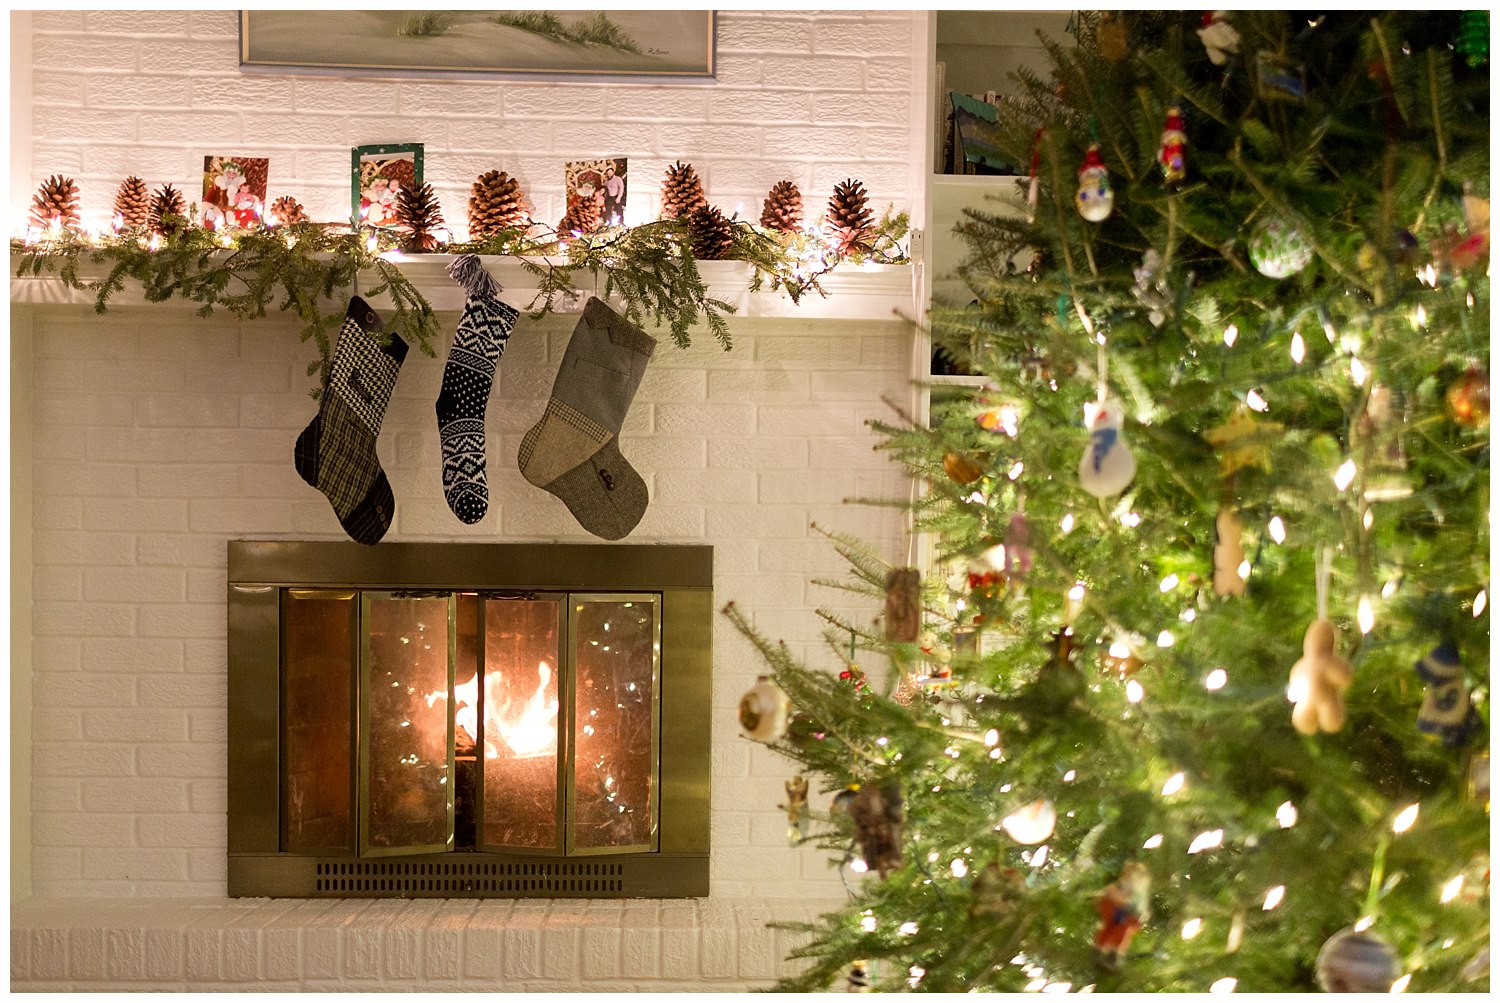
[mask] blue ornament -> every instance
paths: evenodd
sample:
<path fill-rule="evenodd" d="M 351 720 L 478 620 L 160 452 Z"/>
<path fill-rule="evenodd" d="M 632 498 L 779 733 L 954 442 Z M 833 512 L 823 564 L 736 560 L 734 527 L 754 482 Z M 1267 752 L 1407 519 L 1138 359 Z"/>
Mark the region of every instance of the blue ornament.
<path fill-rule="evenodd" d="M 1443 642 L 1415 663 L 1415 671 L 1428 687 L 1417 720 L 1418 731 L 1437 737 L 1445 747 L 1456 748 L 1465 744 L 1477 720 L 1477 714 L 1471 705 L 1463 670 L 1457 650 L 1451 643 Z"/>

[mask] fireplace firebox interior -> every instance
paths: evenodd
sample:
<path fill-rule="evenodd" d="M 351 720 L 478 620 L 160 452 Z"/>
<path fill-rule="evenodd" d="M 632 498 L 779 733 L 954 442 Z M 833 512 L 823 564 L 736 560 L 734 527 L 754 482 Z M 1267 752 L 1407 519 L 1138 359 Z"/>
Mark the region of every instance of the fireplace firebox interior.
<path fill-rule="evenodd" d="M 707 894 L 712 550 L 705 546 L 384 544 L 233 541 L 229 551 L 229 894 L 284 896 L 699 896 Z"/>

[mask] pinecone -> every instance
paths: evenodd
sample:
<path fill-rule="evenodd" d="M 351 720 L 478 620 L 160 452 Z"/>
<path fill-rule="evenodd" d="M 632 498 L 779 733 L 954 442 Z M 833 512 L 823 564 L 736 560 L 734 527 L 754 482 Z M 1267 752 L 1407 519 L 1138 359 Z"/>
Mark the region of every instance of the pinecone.
<path fill-rule="evenodd" d="M 121 184 L 117 193 L 114 205 L 114 213 L 118 220 L 119 229 L 126 230 L 145 229 L 150 223 L 151 196 L 148 188 L 141 178 L 133 175 L 126 178 Z"/>
<path fill-rule="evenodd" d="M 662 202 L 661 219 L 683 218 L 695 210 L 708 206 L 701 182 L 692 166 L 679 161 L 667 169 L 662 188 Z"/>
<path fill-rule="evenodd" d="M 695 258 L 701 260 L 719 260 L 727 257 L 733 245 L 733 225 L 716 207 L 705 205 L 688 214 L 685 218 Z"/>
<path fill-rule="evenodd" d="M 80 220 L 78 196 L 78 188 L 72 179 L 54 175 L 41 185 L 34 197 L 30 213 L 30 225 L 45 230 L 51 228 L 55 222 L 64 229 L 77 230 Z"/>
<path fill-rule="evenodd" d="M 468 206 L 470 239 L 481 240 L 498 232 L 526 229 L 529 223 L 528 212 L 530 208 L 517 180 L 502 171 L 492 170 L 479 176 L 472 186 Z"/>
<path fill-rule="evenodd" d="M 777 183 L 772 187 L 765 200 L 760 220 L 763 227 L 783 232 L 795 232 L 801 229 L 803 221 L 803 206 L 802 197 L 796 185 L 790 181 L 784 180 Z"/>
<path fill-rule="evenodd" d="M 308 222 L 308 217 L 303 206 L 294 196 L 285 195 L 275 199 L 271 206 L 271 213 L 277 225 L 293 225 Z"/>
<path fill-rule="evenodd" d="M 868 249 L 872 217 L 872 213 L 867 206 L 868 197 L 861 182 L 851 179 L 835 186 L 833 195 L 828 204 L 825 229 L 834 243 L 838 253 L 847 255 L 855 251 Z"/>
<path fill-rule="evenodd" d="M 602 201 L 597 198 L 585 198 L 574 195 L 570 197 L 567 212 L 557 228 L 560 235 L 567 236 L 575 233 L 588 234 L 599 229 L 602 219 Z"/>
<path fill-rule="evenodd" d="M 399 228 L 405 232 L 403 250 L 412 252 L 433 251 L 439 243 L 434 231 L 444 226 L 444 220 L 436 197 L 431 185 L 424 182 L 420 187 L 403 187 L 397 197 L 397 220 Z"/>
<path fill-rule="evenodd" d="M 167 217 L 186 217 L 186 203 L 183 194 L 167 183 L 157 190 L 151 201 L 148 224 L 153 232 L 164 237 L 170 236 L 180 231 L 186 224 L 184 219 L 168 219 Z"/>

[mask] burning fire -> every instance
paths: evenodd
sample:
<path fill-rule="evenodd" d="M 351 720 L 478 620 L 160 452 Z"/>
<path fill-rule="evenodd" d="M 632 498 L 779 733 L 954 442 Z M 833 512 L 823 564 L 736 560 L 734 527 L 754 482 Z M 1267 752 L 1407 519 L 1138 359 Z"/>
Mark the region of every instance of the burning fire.
<path fill-rule="evenodd" d="M 557 740 L 556 725 L 559 703 L 555 697 L 549 700 L 547 693 L 553 670 L 544 660 L 538 663 L 538 684 L 531 697 L 517 707 L 502 692 L 503 675 L 498 672 L 487 673 L 485 679 L 485 759 L 499 758 L 500 752 L 495 742 L 496 737 L 503 741 L 515 756 L 523 758 L 554 754 Z M 478 714 L 478 672 L 468 680 L 455 685 L 454 725 L 467 733 L 472 741 L 479 741 Z M 441 690 L 428 695 L 429 706 L 445 696 Z"/>

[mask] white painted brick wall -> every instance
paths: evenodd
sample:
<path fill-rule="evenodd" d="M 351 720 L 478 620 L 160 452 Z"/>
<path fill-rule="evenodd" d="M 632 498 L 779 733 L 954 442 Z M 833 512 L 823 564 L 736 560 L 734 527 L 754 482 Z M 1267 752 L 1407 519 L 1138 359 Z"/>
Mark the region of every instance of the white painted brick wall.
<path fill-rule="evenodd" d="M 185 306 L 117 306 L 101 317 L 86 307 L 24 307 L 32 334 L 34 565 L 32 849 L 35 900 L 16 923 L 14 988 L 231 987 L 471 987 L 496 978 L 486 936 L 499 936 L 507 986 L 560 989 L 737 987 L 763 985 L 780 971 L 786 946 L 742 915 L 746 903 L 775 898 L 830 904 L 844 892 L 820 851 L 787 847 L 780 804 L 789 763 L 739 736 L 734 708 L 764 663 L 722 617 L 715 623 L 712 898 L 703 903 L 591 903 L 584 923 L 567 924 L 569 904 L 400 904 L 279 903 L 297 916 L 342 916 L 333 934 L 318 925 L 211 928 L 160 917 L 218 900 L 216 917 L 248 905 L 222 900 L 225 884 L 225 541 L 244 536 L 341 539 L 328 502 L 296 477 L 291 444 L 315 412 L 295 321 L 196 320 Z M 902 553 L 898 513 L 840 504 L 847 495 L 901 495 L 906 485 L 858 419 L 906 393 L 905 348 L 912 336 L 901 321 L 819 321 L 734 318 L 735 350 L 726 353 L 703 331 L 687 351 L 663 343 L 632 406 L 621 446 L 650 486 L 651 505 L 631 542 L 707 542 L 716 548 L 715 602 L 737 601 L 770 636 L 827 663 L 816 606 L 868 619 L 874 608 L 808 579 L 845 570 L 812 522 L 859 534 L 898 560 Z M 399 502 L 389 540 L 590 540 L 556 499 L 523 482 L 514 461 L 522 433 L 539 417 L 576 318 L 556 314 L 537 323 L 523 319 L 506 350 L 488 415 L 491 512 L 472 528 L 459 523 L 443 502 L 434 413 L 444 360 L 409 354 L 387 414 L 378 450 Z M 152 910 L 157 899 L 171 900 L 123 928 L 108 919 L 111 909 Z M 56 949 L 57 922 L 67 925 L 65 951 Z M 692 917 L 683 929 L 664 924 L 667 915 Z M 451 332 L 457 315 L 440 313 L 440 327 Z M 546 924 L 516 920 L 542 909 Z M 881 362 L 850 371 L 851 358 Z"/>
<path fill-rule="evenodd" d="M 864 181 L 876 208 L 910 209 L 921 182 L 922 129 L 908 126 L 913 106 L 912 50 L 923 11 L 723 11 L 718 14 L 717 75 L 713 81 L 620 82 L 491 79 L 448 81 L 244 74 L 238 66 L 237 11 L 39 11 L 32 15 L 32 108 L 12 111 L 30 118 L 31 163 L 14 185 L 13 206 L 24 212 L 31 191 L 52 173 L 65 172 L 78 180 L 86 225 L 105 225 L 118 184 L 128 173 L 140 174 L 152 188 L 169 181 L 191 195 L 201 190 L 202 157 L 209 153 L 270 157 L 270 195 L 294 194 L 316 220 L 347 219 L 349 147 L 374 143 L 424 142 L 426 171 L 451 224 L 463 228 L 469 185 L 486 169 L 503 169 L 519 178 L 538 219 L 553 225 L 563 214 L 563 163 L 570 160 L 612 155 L 630 158 L 629 216 L 634 222 L 655 219 L 664 169 L 678 159 L 695 164 L 711 203 L 754 219 L 770 186 L 784 177 L 800 185 L 810 212 L 821 212 L 834 185 L 851 176 Z"/>

